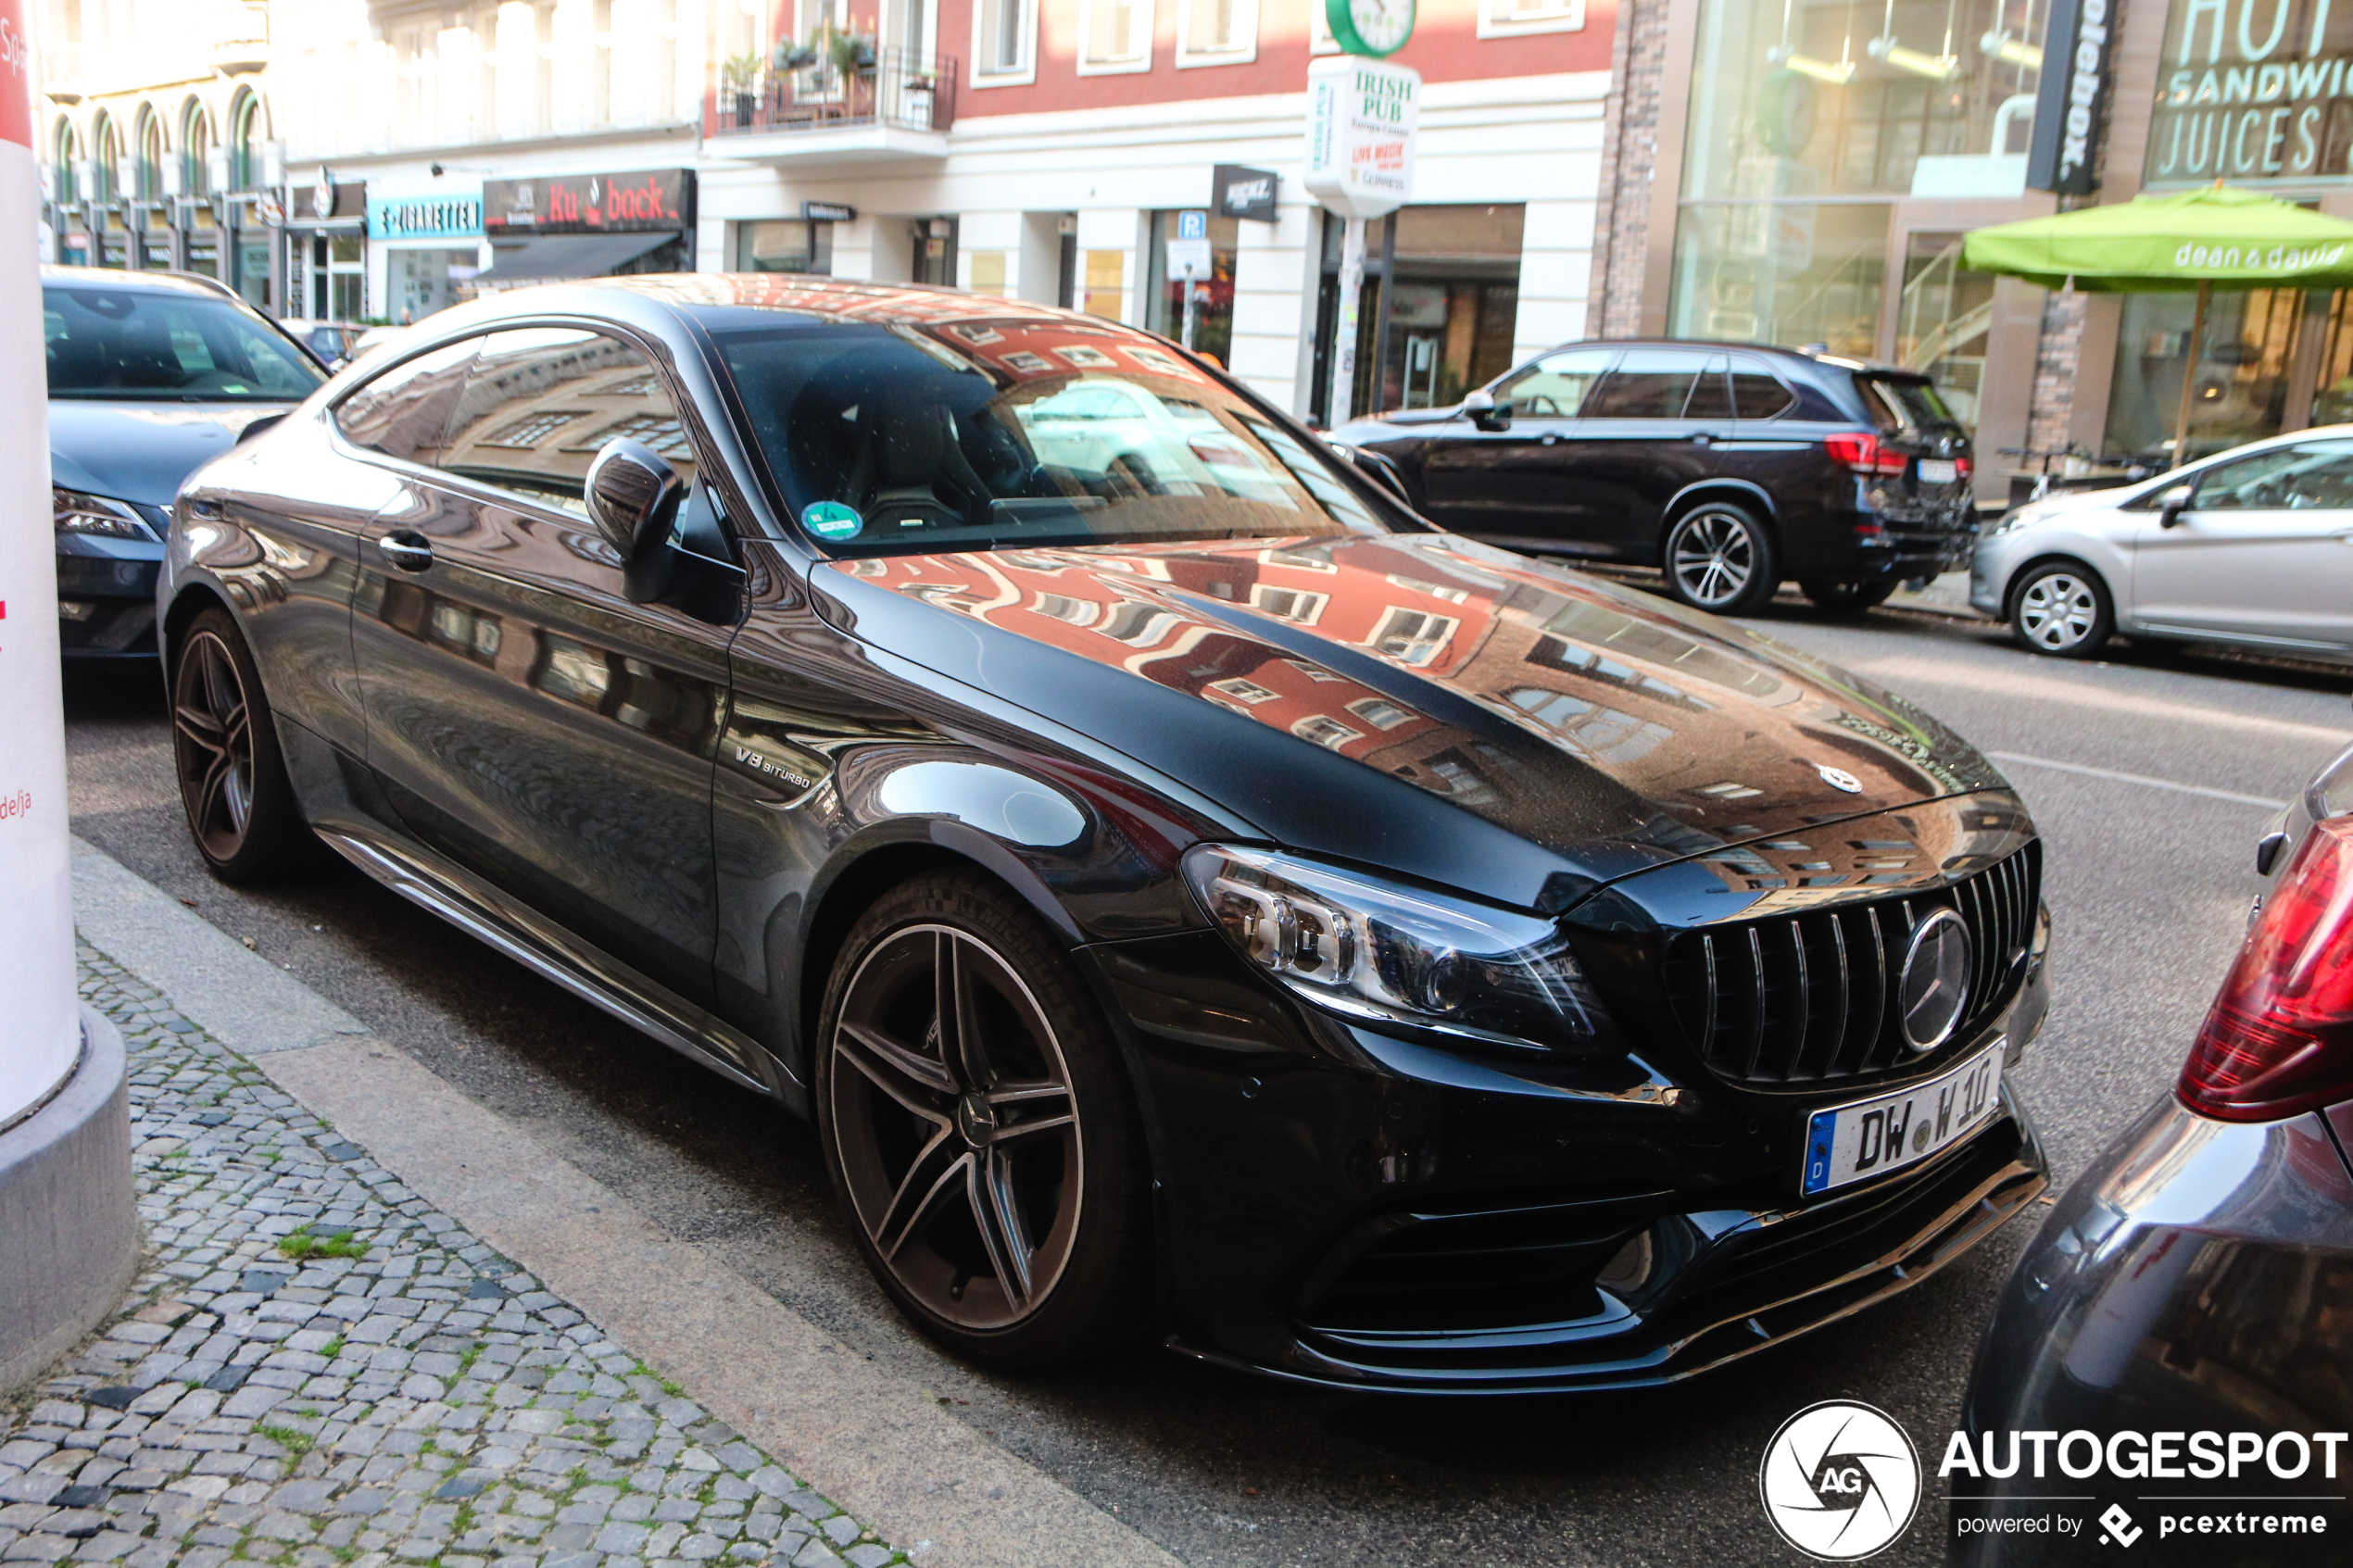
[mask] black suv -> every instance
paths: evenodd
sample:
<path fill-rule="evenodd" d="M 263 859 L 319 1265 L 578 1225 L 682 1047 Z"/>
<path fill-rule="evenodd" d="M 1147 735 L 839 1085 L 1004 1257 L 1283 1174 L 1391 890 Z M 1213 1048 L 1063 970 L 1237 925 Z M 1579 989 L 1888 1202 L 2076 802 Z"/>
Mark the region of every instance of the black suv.
<path fill-rule="evenodd" d="M 1332 436 L 1444 528 L 1518 549 L 1661 567 L 1671 593 L 1689 605 L 1716 613 L 1753 613 L 1790 577 L 1823 608 L 1858 612 L 1883 600 L 1901 581 L 1931 576 L 1967 561 L 1972 533 L 1970 441 L 1925 375 L 1838 358 L 1750 345 L 1635 341 L 1569 345 L 1552 350 L 1446 408 L 1393 411 L 1344 425 Z"/>

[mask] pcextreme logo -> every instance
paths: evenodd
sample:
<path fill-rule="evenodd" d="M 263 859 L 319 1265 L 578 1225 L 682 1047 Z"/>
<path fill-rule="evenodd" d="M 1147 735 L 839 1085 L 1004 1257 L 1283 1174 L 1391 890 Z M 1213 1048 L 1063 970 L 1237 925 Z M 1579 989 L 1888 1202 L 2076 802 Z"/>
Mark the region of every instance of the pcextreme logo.
<path fill-rule="evenodd" d="M 1879 1409 L 1855 1401 L 1831 1400 L 1806 1407 L 1785 1422 L 1768 1443 L 1759 1471 L 1760 1497 L 1768 1520 L 1788 1544 L 1816 1559 L 1843 1562 L 1872 1556 L 1894 1541 L 1911 1524 L 1920 1499 L 1921 1462 L 1905 1429 Z"/>

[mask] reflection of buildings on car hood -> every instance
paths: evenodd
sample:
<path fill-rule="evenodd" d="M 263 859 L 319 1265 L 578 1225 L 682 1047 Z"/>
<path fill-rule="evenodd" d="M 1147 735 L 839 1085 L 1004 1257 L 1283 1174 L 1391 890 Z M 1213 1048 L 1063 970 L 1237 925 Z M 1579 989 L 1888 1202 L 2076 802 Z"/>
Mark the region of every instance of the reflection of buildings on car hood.
<path fill-rule="evenodd" d="M 1640 596 L 1566 577 L 1453 539 L 1392 536 L 879 557 L 834 563 L 834 569 L 898 594 L 1192 696 L 1216 709 L 1269 726 L 1502 822 L 1542 822 L 1604 780 L 1646 822 L 1627 833 L 1687 853 L 1998 783 L 1980 759 L 1904 705 L 1788 661 L 1734 632 L 1711 633 Z M 1852 794 L 1826 782 L 1825 766 L 1853 776 Z"/>

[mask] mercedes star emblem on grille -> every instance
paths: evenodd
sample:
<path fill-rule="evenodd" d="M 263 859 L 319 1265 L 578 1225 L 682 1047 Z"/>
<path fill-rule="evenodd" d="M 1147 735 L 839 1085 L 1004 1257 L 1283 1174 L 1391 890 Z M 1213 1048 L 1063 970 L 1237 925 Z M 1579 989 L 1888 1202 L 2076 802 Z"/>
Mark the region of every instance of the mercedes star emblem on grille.
<path fill-rule="evenodd" d="M 1916 1052 L 1926 1053 L 1944 1043 L 1963 1016 L 1971 969 L 1971 941 L 1967 923 L 1951 909 L 1939 909 L 1928 916 L 1912 933 L 1899 979 L 1898 1008 L 1906 1043 Z"/>

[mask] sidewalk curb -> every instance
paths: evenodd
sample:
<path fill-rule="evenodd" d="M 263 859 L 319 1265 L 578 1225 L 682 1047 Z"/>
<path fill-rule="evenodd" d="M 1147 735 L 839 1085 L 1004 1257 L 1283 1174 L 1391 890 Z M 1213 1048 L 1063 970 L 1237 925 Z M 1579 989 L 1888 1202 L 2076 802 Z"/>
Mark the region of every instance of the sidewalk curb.
<path fill-rule="evenodd" d="M 1033 1466 L 997 1446 L 692 1244 L 677 1240 L 622 1198 L 392 1046 L 365 1036 L 361 1024 L 79 838 L 73 859 L 77 922 L 88 941 L 170 998 L 185 1016 L 244 1054 L 287 1092 L 435 1206 L 544 1281 L 635 1353 L 684 1383 L 706 1407 L 816 1487 L 924 1562 L 992 1568 L 1042 1568 L 1078 1562 L 1105 1568 L 1176 1568 L 1178 1560 Z"/>

